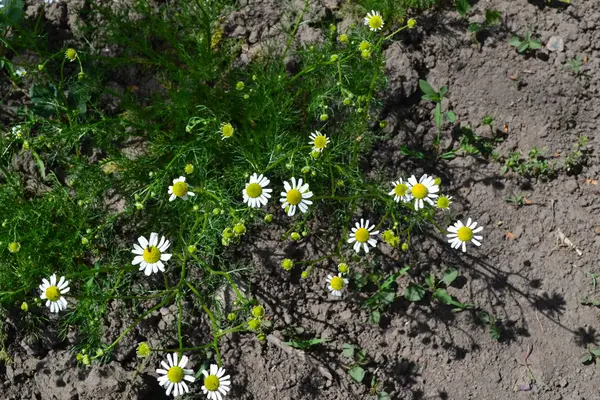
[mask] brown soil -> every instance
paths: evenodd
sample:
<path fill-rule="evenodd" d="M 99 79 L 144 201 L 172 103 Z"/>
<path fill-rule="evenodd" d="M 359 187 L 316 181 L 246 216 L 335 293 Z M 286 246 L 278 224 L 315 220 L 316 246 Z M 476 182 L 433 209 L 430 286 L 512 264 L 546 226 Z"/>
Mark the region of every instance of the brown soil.
<path fill-rule="evenodd" d="M 582 297 L 594 297 L 588 273 L 600 271 L 600 186 L 589 180 L 600 178 L 597 150 L 579 174 L 570 176 L 560 168 L 556 179 L 526 179 L 514 174 L 501 175 L 501 164 L 487 158 L 466 156 L 433 165 L 402 156 L 399 145 L 427 152 L 435 135 L 431 105 L 419 101 L 418 78 L 450 88 L 449 104 L 462 124 L 471 124 L 475 132 L 490 138 L 491 130 L 480 122 L 485 115 L 495 115 L 495 127 L 507 138 L 495 148 L 503 157 L 518 149 L 526 153 L 531 147 L 545 148 L 558 168 L 581 135 L 590 137 L 588 149 L 599 149 L 600 139 L 596 131 L 600 110 L 600 30 L 600 4 L 594 0 L 577 1 L 575 5 L 550 7 L 543 1 L 480 0 L 473 8 L 471 20 L 480 19 L 486 7 L 501 10 L 506 25 L 481 41 L 481 48 L 474 45 L 465 21 L 455 12 L 429 13 L 419 19 L 419 28 L 407 33 L 401 42 L 389 46 L 387 67 L 390 85 L 384 118 L 388 120 L 387 136 L 373 153 L 373 169 L 384 168 L 390 178 L 407 173 L 435 173 L 454 198 L 453 217 L 472 217 L 485 227 L 483 246 L 464 255 L 452 252 L 442 236 L 426 232 L 418 237 L 407 256 L 416 274 L 426 270 L 442 271 L 452 265 L 467 279 L 449 290 L 454 297 L 488 311 L 501 320 L 502 338 L 496 343 L 472 312 L 455 313 L 438 303 L 408 303 L 400 298 L 383 317 L 379 327 L 369 323 L 358 294 L 351 294 L 339 302 L 328 297 L 324 277 L 335 270 L 335 265 L 321 265 L 307 281 L 281 270 L 280 261 L 292 254 L 310 259 L 326 253 L 327 249 L 305 241 L 283 249 L 277 232 L 253 232 L 247 255 L 258 265 L 250 286 L 275 322 L 273 336 L 263 345 L 250 335 L 233 335 L 223 345 L 224 363 L 233 376 L 232 399 L 369 399 L 367 385 L 353 383 L 343 368 L 342 343 L 351 343 L 366 350 L 372 362 L 368 365 L 366 383 L 375 375 L 393 399 L 492 399 L 598 400 L 597 368 L 580 364 L 580 358 L 590 344 L 599 345 L 597 309 L 579 304 Z M 172 325 L 172 311 L 165 309 L 142 326 L 119 349 L 114 362 L 88 370 L 76 369 L 68 343 L 45 343 L 40 351 L 23 343 L 14 343 L 15 363 L 0 368 L 0 391 L 5 399 L 158 399 L 165 395 L 154 379 L 155 356 L 137 377 L 134 349 L 137 340 L 158 338 L 158 327 Z M 256 43 L 269 39 L 264 30 L 254 35 L 255 19 L 276 21 L 282 13 L 271 1 L 249 1 L 229 20 L 236 37 L 247 37 L 249 55 Z M 552 35 L 564 39 L 564 51 L 519 54 L 506 43 L 513 31 L 523 36 L 527 27 L 536 31 L 544 45 Z M 304 326 L 313 336 L 332 340 L 303 354 L 291 350 L 277 340 L 281 331 L 288 326 Z M 590 57 L 580 78 L 563 69 L 567 61 L 580 55 Z M 532 203 L 519 208 L 505 202 L 504 197 L 523 193 Z M 583 252 L 580 257 L 572 248 L 556 245 L 559 230 Z M 106 337 L 114 337 L 121 325 L 109 319 Z M 446 131 L 440 147 L 449 148 L 457 139 Z M 340 1 L 325 1 L 322 10 L 337 12 Z M 399 295 L 407 278 L 399 280 Z M 203 337 L 200 328 L 193 334 Z"/>

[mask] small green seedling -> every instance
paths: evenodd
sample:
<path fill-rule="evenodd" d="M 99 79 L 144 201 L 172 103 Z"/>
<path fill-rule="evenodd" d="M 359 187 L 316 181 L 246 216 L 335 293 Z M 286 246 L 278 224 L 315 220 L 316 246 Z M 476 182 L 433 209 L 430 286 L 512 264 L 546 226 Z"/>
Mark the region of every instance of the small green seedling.
<path fill-rule="evenodd" d="M 480 43 L 477 39 L 478 34 L 487 30 L 488 31 L 497 26 L 501 24 L 501 14 L 498 10 L 492 9 L 485 9 L 485 19 L 483 23 L 479 23 L 475 22 L 468 25 L 468 31 L 471 32 L 476 43 Z"/>
<path fill-rule="evenodd" d="M 371 383 L 369 393 L 370 396 L 374 396 L 377 400 L 391 400 L 391 398 L 389 394 L 381 389 L 380 381 L 379 383 L 375 375 L 372 376 Z"/>
<path fill-rule="evenodd" d="M 358 348 L 350 344 L 345 343 L 343 346 L 343 355 L 348 358 L 352 360 L 351 364 L 346 366 L 348 373 L 353 380 L 358 383 L 362 382 L 364 378 L 366 373 L 362 366 L 368 363 L 368 359 L 366 351 Z"/>
<path fill-rule="evenodd" d="M 425 280 L 426 286 L 415 283 L 410 283 L 404 292 L 404 296 L 408 301 L 417 302 L 423 300 L 428 292 L 430 294 L 432 299 L 434 299 L 441 303 L 455 307 L 453 311 L 457 312 L 469 309 L 473 307 L 471 304 L 466 303 L 462 303 L 455 299 L 448 293 L 447 288 L 449 286 L 455 281 L 458 276 L 458 272 L 454 269 L 448 269 L 443 275 L 441 279 L 438 281 L 434 274 L 429 273 L 425 275 Z"/>
<path fill-rule="evenodd" d="M 565 65 L 564 69 L 567 70 L 571 71 L 571 72 L 574 76 L 578 76 L 582 75 L 582 67 L 584 64 L 584 60 L 582 56 L 578 56 L 575 58 L 567 61 L 567 65 Z"/>
<path fill-rule="evenodd" d="M 582 364 L 586 365 L 597 364 L 598 357 L 599 359 L 600 357 L 600 347 L 594 347 L 590 346 L 587 351 L 581 358 L 581 360 Z"/>
<path fill-rule="evenodd" d="M 283 342 L 288 345 L 295 348 L 304 350 L 317 345 L 330 341 L 332 339 L 326 338 L 317 338 L 305 339 L 306 334 L 304 327 L 290 327 L 292 328 L 287 328 L 282 332 L 283 336 L 289 341 Z"/>
<path fill-rule="evenodd" d="M 516 206 L 519 207 L 523 206 L 525 203 L 525 196 L 523 195 L 513 195 L 505 197 L 505 202 Z"/>
<path fill-rule="evenodd" d="M 543 46 L 540 41 L 533 39 L 531 31 L 527 31 L 524 38 L 518 37 L 520 36 L 515 36 L 510 39 L 508 43 L 512 46 L 516 47 L 519 53 L 523 53 L 531 50 L 535 50 L 539 49 Z"/>
<path fill-rule="evenodd" d="M 480 321 L 484 324 L 488 326 L 489 330 L 490 337 L 494 340 L 499 341 L 500 337 L 501 331 L 496 318 L 491 314 L 485 311 L 481 310 L 476 313 L 476 315 Z"/>
<path fill-rule="evenodd" d="M 440 141 L 440 136 L 444 121 L 444 119 L 451 123 L 456 122 L 456 115 L 451 111 L 442 112 L 442 102 L 445 96 L 448 92 L 448 88 L 445 86 L 440 87 L 439 91 L 436 91 L 426 80 L 419 80 L 419 86 L 422 92 L 423 92 L 422 99 L 435 102 L 436 106 L 434 112 L 434 122 L 436 126 L 437 134 L 437 139 L 435 143 L 436 150 Z"/>
<path fill-rule="evenodd" d="M 374 324 L 379 324 L 382 312 L 393 303 L 396 298 L 396 286 L 395 282 L 398 277 L 406 275 L 410 268 L 411 267 L 406 267 L 391 275 L 382 282 L 381 284 L 377 283 L 379 287 L 377 291 L 363 303 L 363 307 L 370 310 L 370 316 L 369 321 Z"/>
<path fill-rule="evenodd" d="M 565 163 L 565 167 L 567 174 L 572 175 L 578 174 L 582 172 L 583 168 L 587 165 L 589 153 L 585 148 L 589 140 L 587 136 L 581 136 L 578 140 L 573 146 L 573 150 L 567 157 Z"/>
<path fill-rule="evenodd" d="M 506 160 L 505 164 L 501 169 L 501 173 L 505 174 L 510 171 L 514 172 L 524 177 L 537 177 L 544 176 L 548 178 L 553 178 L 557 174 L 553 167 L 544 156 L 543 152 L 534 147 L 529 152 L 527 158 L 523 158 L 520 152 L 512 152 Z"/>

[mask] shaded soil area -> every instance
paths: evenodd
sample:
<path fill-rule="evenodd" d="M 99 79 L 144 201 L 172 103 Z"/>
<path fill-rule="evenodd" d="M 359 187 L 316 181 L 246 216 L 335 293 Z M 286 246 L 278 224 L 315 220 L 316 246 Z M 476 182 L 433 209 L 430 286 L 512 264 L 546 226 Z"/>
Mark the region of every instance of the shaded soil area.
<path fill-rule="evenodd" d="M 398 298 L 376 326 L 370 322 L 359 293 L 351 293 L 340 301 L 327 296 L 326 276 L 336 271 L 336 264 L 320 264 L 308 280 L 280 269 L 283 258 L 317 258 L 327 253 L 327 244 L 306 241 L 282 247 L 280 237 L 285 228 L 252 232 L 245 254 L 257 265 L 248 287 L 274 319 L 274 331 L 263 345 L 251 335 L 233 335 L 223 342 L 223 361 L 233 377 L 232 399 L 369 399 L 369 385 L 352 383 L 346 371 L 350 361 L 341 355 L 344 342 L 367 350 L 367 384 L 374 376 L 393 399 L 496 399 L 589 400 L 598 398 L 597 369 L 579 361 L 589 345 L 600 345 L 597 308 L 581 305 L 582 298 L 595 298 L 589 274 L 600 271 L 600 177 L 598 121 L 600 114 L 600 30 L 600 4 L 593 0 L 580 1 L 571 6 L 549 5 L 544 1 L 481 0 L 475 4 L 468 20 L 482 22 L 485 8 L 502 11 L 503 24 L 475 42 L 467 29 L 468 22 L 453 11 L 431 12 L 419 18 L 418 26 L 387 49 L 389 90 L 382 118 L 389 121 L 371 159 L 370 171 L 382 171 L 393 181 L 399 176 L 427 173 L 439 176 L 453 199 L 451 219 L 472 217 L 484 227 L 484 245 L 465 254 L 454 253 L 439 233 L 425 231 L 415 238 L 408 253 L 399 256 L 378 246 L 388 272 L 409 262 L 413 278 L 425 271 L 443 271 L 452 266 L 465 278 L 449 289 L 450 294 L 498 317 L 502 338 L 495 342 L 473 311 L 455 312 L 440 303 L 409 303 L 400 296 L 411 277 L 398 279 Z M 77 368 L 68 343 L 44 342 L 39 349 L 17 340 L 11 347 L 14 363 L 0 367 L 0 391 L 5 399 L 160 399 L 165 393 L 157 386 L 154 371 L 160 356 L 154 355 L 138 373 L 134 347 L 140 339 L 158 343 L 162 330 L 173 326 L 174 310 L 163 309 L 142 325 L 118 349 L 112 362 L 86 370 Z M 436 133 L 431 105 L 420 100 L 418 78 L 428 80 L 435 88 L 447 84 L 450 93 L 443 106 L 457 113 L 457 128 L 445 127 L 440 146 L 443 152 L 458 147 L 467 125 L 484 141 L 493 142 L 499 159 L 484 154 L 464 155 L 435 163 L 406 156 L 401 146 L 430 154 Z M 231 36 L 248 40 L 245 55 L 251 58 L 254 47 L 281 34 L 275 29 L 255 29 L 266 21 L 277 21 L 284 12 L 270 1 L 247 1 L 229 20 Z M 519 150 L 525 155 L 533 148 L 544 149 L 546 160 L 556 168 L 555 178 L 527 178 L 515 173 L 500 173 L 509 153 Z M 283 329 L 302 325 L 312 337 L 329 338 L 329 342 L 301 352 L 281 343 Z M 515 34 L 523 36 L 528 28 L 537 34 L 544 47 L 536 52 L 520 54 L 506 42 Z M 590 138 L 584 149 L 588 159 L 579 171 L 566 170 L 566 159 L 581 136 Z M 325 1 L 308 14 L 313 18 L 339 12 L 341 2 Z M 206 341 L 206 323 L 200 316 L 189 340 Z M 588 57 L 579 76 L 564 68 L 576 56 Z M 562 51 L 549 51 L 544 45 L 555 35 L 565 43 Z M 114 339 L 123 323 L 107 320 L 107 339 Z M 524 195 L 525 205 L 518 207 L 505 201 L 506 196 Z M 351 266 L 356 269 L 367 268 L 372 255 Z M 492 128 L 481 123 L 485 115 L 495 116 Z M 300 40 L 318 40 L 318 35 L 307 28 L 309 37 Z M 349 22 L 340 14 L 340 33 Z M 566 236 L 580 252 L 565 245 Z"/>

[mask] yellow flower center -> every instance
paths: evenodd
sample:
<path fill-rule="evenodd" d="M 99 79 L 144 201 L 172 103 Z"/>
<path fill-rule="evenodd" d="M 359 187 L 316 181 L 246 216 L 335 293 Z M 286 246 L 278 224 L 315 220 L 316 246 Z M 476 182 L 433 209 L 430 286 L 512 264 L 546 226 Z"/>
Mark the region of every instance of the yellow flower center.
<path fill-rule="evenodd" d="M 338 291 L 342 289 L 344 286 L 344 282 L 342 278 L 338 276 L 335 276 L 331 278 L 330 284 L 331 288 Z"/>
<path fill-rule="evenodd" d="M 173 383 L 179 383 L 183 381 L 184 375 L 184 371 L 181 367 L 177 366 L 173 366 L 168 370 L 167 375 L 169 381 Z"/>
<path fill-rule="evenodd" d="M 144 250 L 143 257 L 144 261 L 148 263 L 153 264 L 160 260 L 161 254 L 160 250 L 157 247 L 153 246 L 149 246 Z"/>
<path fill-rule="evenodd" d="M 222 126 L 222 133 L 223 137 L 228 138 L 232 136 L 234 132 L 234 127 L 229 123 L 228 123 Z"/>
<path fill-rule="evenodd" d="M 471 240 L 473 237 L 473 230 L 465 226 L 464 226 L 460 228 L 459 227 L 457 234 L 458 239 L 463 242 L 467 242 Z"/>
<path fill-rule="evenodd" d="M 326 147 L 327 143 L 327 138 L 323 135 L 318 135 L 314 140 L 314 147 L 318 149 L 322 149 Z"/>
<path fill-rule="evenodd" d="M 251 198 L 255 198 L 259 197 L 262 193 L 262 187 L 257 183 L 250 183 L 246 188 L 246 192 L 249 197 Z"/>
<path fill-rule="evenodd" d="M 415 198 L 419 199 L 423 199 L 424 198 L 428 195 L 428 190 L 427 188 L 424 184 L 418 183 L 412 187 L 412 194 Z"/>
<path fill-rule="evenodd" d="M 368 22 L 371 29 L 380 29 L 383 25 L 383 20 L 381 16 L 377 15 L 372 15 Z"/>
<path fill-rule="evenodd" d="M 440 196 L 437 200 L 437 207 L 443 209 L 444 209 L 448 208 L 450 204 L 450 200 L 448 197 L 444 196 Z"/>
<path fill-rule="evenodd" d="M 400 183 L 395 186 L 394 191 L 395 195 L 396 195 L 400 197 L 406 196 L 405 195 L 408 189 L 408 187 L 406 184 Z"/>
<path fill-rule="evenodd" d="M 365 228 L 359 228 L 355 233 L 355 237 L 357 241 L 363 243 L 368 241 L 370 235 L 368 230 Z"/>
<path fill-rule="evenodd" d="M 182 197 L 186 195 L 188 192 L 188 187 L 187 183 L 183 182 L 177 182 L 173 185 L 172 190 L 173 194 L 174 194 L 178 197 Z"/>
<path fill-rule="evenodd" d="M 300 203 L 302 199 L 302 195 L 300 191 L 296 189 L 291 189 L 291 190 L 287 192 L 286 198 L 288 203 L 292 205 L 296 205 Z"/>
<path fill-rule="evenodd" d="M 209 391 L 215 391 L 219 388 L 220 384 L 219 378 L 217 376 L 213 375 L 208 375 L 204 380 L 204 384 L 205 388 Z"/>
<path fill-rule="evenodd" d="M 59 300 L 60 296 L 61 296 L 60 291 L 57 286 L 51 286 L 46 289 L 45 295 L 46 294 L 47 299 L 54 302 Z"/>

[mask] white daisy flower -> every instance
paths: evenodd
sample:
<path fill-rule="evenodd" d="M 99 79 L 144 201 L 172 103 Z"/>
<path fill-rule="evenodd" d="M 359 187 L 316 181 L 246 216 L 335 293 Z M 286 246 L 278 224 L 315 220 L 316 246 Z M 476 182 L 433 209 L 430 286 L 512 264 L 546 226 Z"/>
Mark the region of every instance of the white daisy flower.
<path fill-rule="evenodd" d="M 272 189 L 266 187 L 270 184 L 270 180 L 265 177 L 261 174 L 254 173 L 250 178 L 243 191 L 243 195 L 244 203 L 246 203 L 251 207 L 258 208 L 267 204 L 268 200 L 271 196 Z"/>
<path fill-rule="evenodd" d="M 415 176 L 413 175 L 408 179 L 409 187 L 412 196 L 415 200 L 414 204 L 415 210 L 418 210 L 424 208 L 424 202 L 426 202 L 433 206 L 434 204 L 433 200 L 439 196 L 435 193 L 439 193 L 439 185 L 435 185 L 434 178 L 425 174 L 417 181 Z"/>
<path fill-rule="evenodd" d="M 358 253 L 362 245 L 366 254 L 369 252 L 369 245 L 375 247 L 378 241 L 370 236 L 378 235 L 379 231 L 373 231 L 375 225 L 370 225 L 369 220 L 365 220 L 361 217 L 360 224 L 356 221 L 355 227 L 352 228 L 352 232 L 347 242 L 350 243 L 354 243 L 353 249 Z"/>
<path fill-rule="evenodd" d="M 397 181 L 391 182 L 394 186 L 393 190 L 387 194 L 394 196 L 394 200 L 397 202 L 401 201 L 405 202 L 409 202 L 412 200 L 412 196 L 410 192 L 409 193 L 409 188 L 407 184 L 401 178 Z"/>
<path fill-rule="evenodd" d="M 195 196 L 195 193 L 189 191 L 189 186 L 186 182 L 186 177 L 181 176 L 173 180 L 173 185 L 168 187 L 168 192 L 171 196 L 170 195 L 169 201 L 174 201 L 178 197 L 183 200 L 187 200 L 189 196 Z"/>
<path fill-rule="evenodd" d="M 16 67 L 15 74 L 18 75 L 20 77 L 26 76 L 27 72 L 23 67 L 18 67 L 17 69 Z"/>
<path fill-rule="evenodd" d="M 172 254 L 163 253 L 170 247 L 170 243 L 163 235 L 159 243 L 158 238 L 158 234 L 153 232 L 148 240 L 143 236 L 138 238 L 139 245 L 134 242 L 134 250 L 131 252 L 137 255 L 132 261 L 132 265 L 140 264 L 139 271 L 144 270 L 144 274 L 148 276 L 159 271 L 165 271 L 165 267 L 163 263 L 171 259 Z"/>
<path fill-rule="evenodd" d="M 313 150 L 318 152 L 322 152 L 327 146 L 330 142 L 330 140 L 327 136 L 317 131 L 314 132 L 310 134 L 310 139 L 309 144 L 313 145 Z"/>
<path fill-rule="evenodd" d="M 185 381 L 192 383 L 195 382 L 194 371 L 189 369 L 184 369 L 188 361 L 188 356 L 182 355 L 178 363 L 178 354 L 176 353 L 171 354 L 167 354 L 167 362 L 161 360 L 161 364 L 165 369 L 156 369 L 156 373 L 160 375 L 157 379 L 160 385 L 166 388 L 166 395 L 169 396 L 172 392 L 175 397 L 189 392 L 188 386 Z"/>
<path fill-rule="evenodd" d="M 303 184 L 302 178 L 299 178 L 298 183 L 293 176 L 291 179 L 291 186 L 286 180 L 284 183 L 285 192 L 281 192 L 281 198 L 282 208 L 287 210 L 287 215 L 292 217 L 295 213 L 298 207 L 303 214 L 307 211 L 308 206 L 312 204 L 312 201 L 306 200 L 313 196 L 313 193 L 309 191 L 309 184 L 307 183 Z"/>
<path fill-rule="evenodd" d="M 202 371 L 204 377 L 204 384 L 202 387 L 203 394 L 207 395 L 208 400 L 222 400 L 230 390 L 231 382 L 230 375 L 225 375 L 225 368 L 220 368 L 214 364 L 210 364 L 210 372 L 206 370 Z"/>
<path fill-rule="evenodd" d="M 52 274 L 49 281 L 45 278 L 41 281 L 43 282 L 39 287 L 42 293 L 40 297 L 42 300 L 46 300 L 46 306 L 49 307 L 51 312 L 57 313 L 67 308 L 67 301 L 62 295 L 70 291 L 69 282 L 62 275 L 57 283 L 56 274 Z"/>
<path fill-rule="evenodd" d="M 481 235 L 474 235 L 483 230 L 483 227 L 477 227 L 477 222 L 472 221 L 469 217 L 465 226 L 459 219 L 454 225 L 447 227 L 448 232 L 447 236 L 449 239 L 448 241 L 453 249 L 457 249 L 462 246 L 462 251 L 466 253 L 466 243 L 470 241 L 476 246 L 480 246 L 483 238 Z"/>
<path fill-rule="evenodd" d="M 371 31 L 377 31 L 382 29 L 384 25 L 384 22 L 382 17 L 380 13 L 373 10 L 369 13 L 368 13 L 364 19 L 364 24 L 369 27 Z"/>
<path fill-rule="evenodd" d="M 328 289 L 333 296 L 342 297 L 342 292 L 345 287 L 349 283 L 348 279 L 342 277 L 340 272 L 337 276 L 333 275 L 327 275 L 328 285 Z"/>

